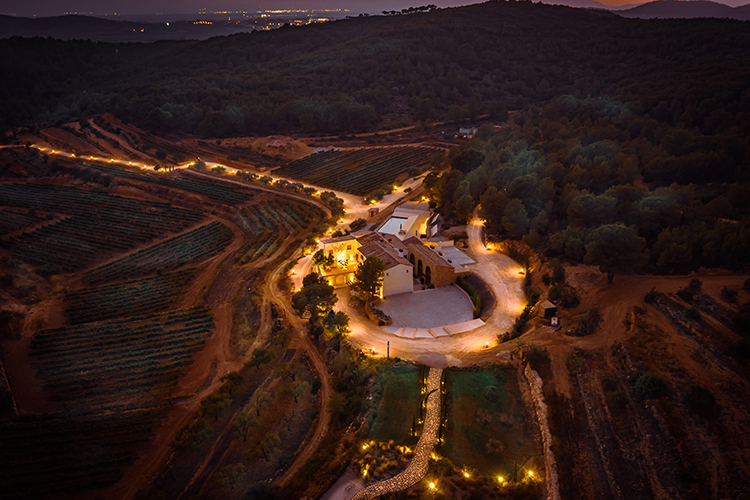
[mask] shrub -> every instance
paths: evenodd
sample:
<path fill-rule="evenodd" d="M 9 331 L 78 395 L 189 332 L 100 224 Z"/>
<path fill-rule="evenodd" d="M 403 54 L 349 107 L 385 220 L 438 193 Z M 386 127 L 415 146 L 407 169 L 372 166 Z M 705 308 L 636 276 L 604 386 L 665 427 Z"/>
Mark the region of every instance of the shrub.
<path fill-rule="evenodd" d="M 560 303 L 562 307 L 570 309 L 575 307 L 580 304 L 580 299 L 576 292 L 574 288 L 570 287 L 564 288 L 560 298 Z"/>
<path fill-rule="evenodd" d="M 480 296 L 475 287 L 466 281 L 463 277 L 459 276 L 456 281 L 456 284 L 462 288 L 469 295 L 472 302 L 474 306 L 473 314 L 473 318 L 475 319 L 481 316 L 482 305 L 482 301 Z"/>
<path fill-rule="evenodd" d="M 566 279 L 566 275 L 565 270 L 559 259 L 552 259 L 549 263 L 549 265 L 552 270 L 552 280 L 556 283 L 561 284 L 565 283 Z"/>
<path fill-rule="evenodd" d="M 573 328 L 569 332 L 576 336 L 585 336 L 595 333 L 601 318 L 596 308 L 592 308 L 573 318 Z"/>
<path fill-rule="evenodd" d="M 693 293 L 688 289 L 680 289 L 676 294 L 678 297 L 687 302 L 691 302 L 693 299 Z"/>
<path fill-rule="evenodd" d="M 740 360 L 746 360 L 750 359 L 750 340 L 746 339 L 742 339 L 732 344 L 729 347 L 729 354 L 734 357 Z"/>
<path fill-rule="evenodd" d="M 696 293 L 700 291 L 702 286 L 702 281 L 698 278 L 692 278 L 689 283 L 689 288 L 692 292 Z"/>
<path fill-rule="evenodd" d="M 550 357 L 548 351 L 542 347 L 532 343 L 529 345 L 530 349 L 529 353 L 526 355 L 526 359 L 531 367 L 539 373 L 545 373 L 550 364 Z"/>
<path fill-rule="evenodd" d="M 735 303 L 737 300 L 739 292 L 736 290 L 730 289 L 726 287 L 723 287 L 720 294 L 721 298 L 726 302 Z"/>
<path fill-rule="evenodd" d="M 740 333 L 745 334 L 750 333 L 750 302 L 746 302 L 745 304 L 741 305 L 738 313 L 734 316 L 733 320 L 736 330 Z"/>
<path fill-rule="evenodd" d="M 691 307 L 685 311 L 685 316 L 689 319 L 695 321 L 699 321 L 701 318 L 701 314 L 699 310 L 695 307 Z"/>
<path fill-rule="evenodd" d="M 542 280 L 545 285 L 549 286 L 551 282 L 551 278 L 549 274 L 546 273 L 542 275 Z"/>
<path fill-rule="evenodd" d="M 634 384 L 634 393 L 641 399 L 646 399 L 657 398 L 665 392 L 666 388 L 666 383 L 664 379 L 660 374 L 653 372 L 646 372 L 638 376 Z"/>
<path fill-rule="evenodd" d="M 367 224 L 366 220 L 363 218 L 359 218 L 349 224 L 349 227 L 351 231 L 357 231 L 364 228 Z"/>
<path fill-rule="evenodd" d="M 647 292 L 644 296 L 644 302 L 648 304 L 652 304 L 656 302 L 658 296 L 658 292 L 656 291 L 655 287 L 651 287 L 653 288 Z"/>
<path fill-rule="evenodd" d="M 556 301 L 559 299 L 563 292 L 563 288 L 561 285 L 555 284 L 549 289 L 548 294 L 548 298 L 552 301 Z"/>
<path fill-rule="evenodd" d="M 749 278 L 745 280 L 743 284 L 743 289 L 746 290 L 750 290 L 750 278 Z"/>
<path fill-rule="evenodd" d="M 713 394 L 709 389 L 693 383 L 687 390 L 683 397 L 683 401 L 690 411 L 697 414 L 708 417 L 715 416 L 717 409 L 715 396 Z"/>

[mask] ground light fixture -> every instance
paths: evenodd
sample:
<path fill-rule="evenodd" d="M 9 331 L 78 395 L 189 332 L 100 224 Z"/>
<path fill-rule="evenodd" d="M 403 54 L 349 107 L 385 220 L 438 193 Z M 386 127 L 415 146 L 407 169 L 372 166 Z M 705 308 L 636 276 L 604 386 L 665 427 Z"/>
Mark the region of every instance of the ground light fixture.
<path fill-rule="evenodd" d="M 498 476 L 498 478 L 497 476 L 498 482 L 502 483 L 504 482 L 504 478 L 502 476 Z"/>

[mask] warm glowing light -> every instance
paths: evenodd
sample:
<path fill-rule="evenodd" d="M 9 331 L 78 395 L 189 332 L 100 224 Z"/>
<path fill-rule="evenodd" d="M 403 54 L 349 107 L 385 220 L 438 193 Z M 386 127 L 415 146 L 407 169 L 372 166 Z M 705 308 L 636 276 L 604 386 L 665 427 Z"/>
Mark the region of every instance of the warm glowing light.
<path fill-rule="evenodd" d="M 430 489 L 435 489 L 435 483 L 432 482 L 430 483 L 429 484 Z"/>
<path fill-rule="evenodd" d="M 470 476 L 471 475 L 467 472 L 465 472 L 463 473 L 464 477 L 469 478 Z"/>
<path fill-rule="evenodd" d="M 363 444 L 362 447 L 363 450 L 366 450 L 368 446 L 367 444 Z"/>
<path fill-rule="evenodd" d="M 532 472 L 534 471 L 529 470 L 528 473 L 529 476 L 532 477 L 534 473 Z"/>
<path fill-rule="evenodd" d="M 498 481 L 502 483 L 504 480 L 502 476 L 498 476 Z"/>

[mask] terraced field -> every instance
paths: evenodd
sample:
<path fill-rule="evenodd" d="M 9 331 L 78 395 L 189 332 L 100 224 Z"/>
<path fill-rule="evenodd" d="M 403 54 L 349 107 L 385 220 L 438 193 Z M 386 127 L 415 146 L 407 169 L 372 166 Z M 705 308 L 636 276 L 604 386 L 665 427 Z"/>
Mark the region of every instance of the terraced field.
<path fill-rule="evenodd" d="M 143 249 L 116 260 L 100 266 L 85 273 L 84 277 L 89 284 L 99 284 L 144 274 L 176 268 L 189 264 L 196 263 L 216 255 L 224 249 L 232 240 L 232 231 L 224 224 L 215 221 L 211 223 Z"/>
<path fill-rule="evenodd" d="M 161 313 L 40 331 L 31 339 L 30 352 L 34 360 L 32 364 L 52 395 L 52 400 L 61 402 L 65 406 L 84 407 L 133 405 L 137 407 L 151 390 L 174 383 L 178 377 L 180 368 L 192 362 L 192 356 L 212 333 L 214 327 L 212 314 L 204 306 Z"/>
<path fill-rule="evenodd" d="M 245 233 L 252 236 L 251 241 L 237 254 L 236 261 L 243 264 L 273 255 L 279 248 L 288 236 L 298 234 L 316 220 L 321 220 L 324 214 L 318 208 L 307 204 L 287 202 L 283 204 L 275 202 L 259 204 L 244 208 L 234 219 Z"/>
<path fill-rule="evenodd" d="M 68 304 L 67 311 L 69 322 L 73 325 L 150 312 L 157 312 L 169 308 L 179 295 L 187 284 L 191 282 L 195 275 L 195 269 L 184 270 L 159 276 L 129 281 L 121 283 L 96 287 L 90 287 L 65 293 Z"/>
<path fill-rule="evenodd" d="M 116 176 L 134 180 L 152 183 L 208 196 L 214 200 L 229 204 L 237 204 L 245 202 L 252 198 L 253 194 L 248 192 L 237 186 L 220 180 L 201 179 L 201 180 L 183 177 L 166 177 L 162 175 L 151 175 L 106 165 L 92 164 L 85 164 L 84 167 L 95 169 Z"/>
<path fill-rule="evenodd" d="M 119 415 L 108 414 L 95 416 L 77 415 L 73 417 L 55 415 L 22 417 L 0 423 L 0 484 L 2 488 L 2 498 L 7 500 L 41 498 L 46 498 L 50 495 L 64 493 L 76 495 L 83 491 L 112 485 L 122 477 L 120 467 L 135 460 L 133 449 L 136 444 L 150 439 L 150 432 L 158 413 L 152 410 L 141 410 Z"/>
<path fill-rule="evenodd" d="M 292 162 L 274 172 L 278 174 L 332 189 L 348 192 L 357 195 L 366 195 L 383 186 L 391 184 L 399 175 L 413 169 L 420 169 L 429 164 L 430 158 L 438 151 L 432 148 L 404 146 L 389 148 L 366 148 L 348 151 L 328 151 L 317 153 Z"/>
<path fill-rule="evenodd" d="M 36 213 L 50 214 L 64 218 L 8 239 L 0 240 L 0 245 L 10 248 L 16 258 L 40 266 L 54 266 L 65 272 L 74 272 L 94 262 L 131 250 L 141 244 L 170 233 L 180 232 L 204 219 L 201 213 L 163 203 L 149 202 L 111 195 L 107 193 L 46 184 L 1 184 L 0 189 L 0 203 L 9 207 L 20 207 L 32 210 Z"/>

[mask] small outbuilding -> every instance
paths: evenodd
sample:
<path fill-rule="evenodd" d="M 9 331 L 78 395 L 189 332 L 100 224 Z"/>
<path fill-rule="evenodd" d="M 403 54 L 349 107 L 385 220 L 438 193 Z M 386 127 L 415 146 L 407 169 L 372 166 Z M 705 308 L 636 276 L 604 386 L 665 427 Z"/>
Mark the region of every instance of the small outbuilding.
<path fill-rule="evenodd" d="M 379 208 L 377 207 L 370 207 L 368 210 L 369 218 L 371 218 L 378 214 L 379 212 Z"/>
<path fill-rule="evenodd" d="M 538 315 L 546 320 L 551 320 L 552 318 L 557 316 L 556 306 L 548 300 L 545 300 L 538 305 Z"/>

